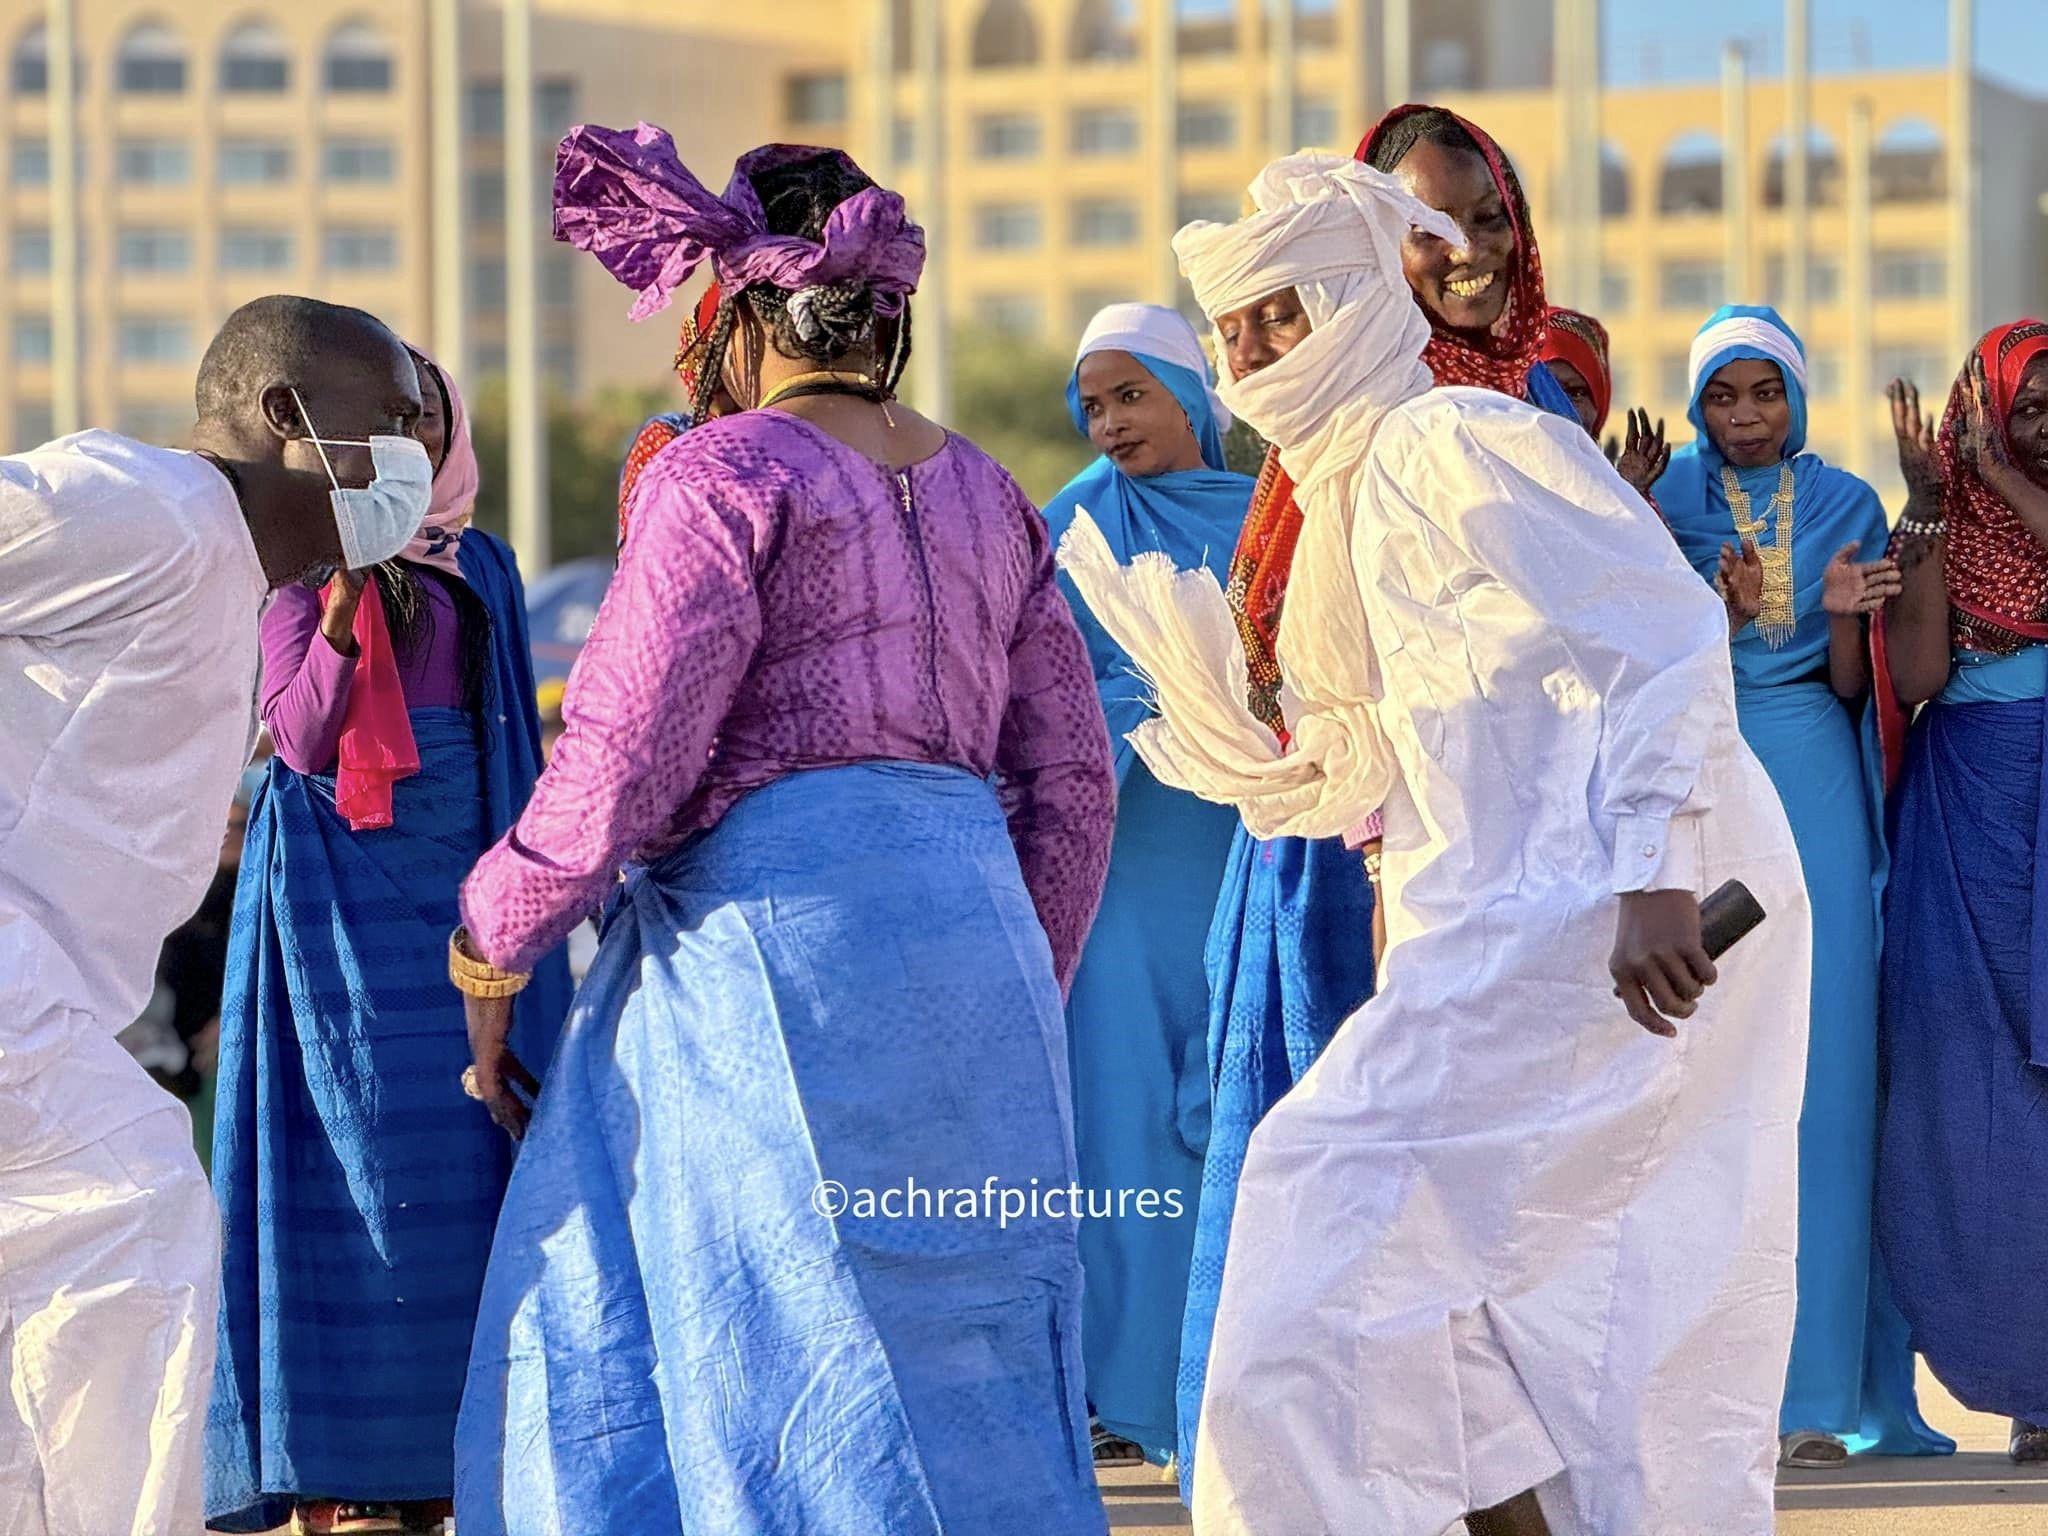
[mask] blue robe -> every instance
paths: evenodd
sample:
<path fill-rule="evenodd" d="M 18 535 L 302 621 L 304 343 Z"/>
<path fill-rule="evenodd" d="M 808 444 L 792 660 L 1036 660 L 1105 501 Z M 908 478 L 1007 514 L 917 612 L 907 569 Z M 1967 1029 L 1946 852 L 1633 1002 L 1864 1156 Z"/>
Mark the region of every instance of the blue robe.
<path fill-rule="evenodd" d="M 1062 575 L 1059 579 L 1085 639 L 1111 735 L 1119 786 L 1116 828 L 1106 888 L 1066 1008 L 1081 1184 L 1089 1189 L 1173 1191 L 1171 1214 L 1125 1213 L 1082 1223 L 1079 1242 L 1086 1283 L 1083 1336 L 1089 1406 L 1102 1425 L 1164 1464 L 1175 1448 L 1175 1383 L 1211 1108 L 1206 1048 L 1209 995 L 1202 956 L 1237 818 L 1233 810 L 1159 784 L 1126 739 L 1151 712 L 1146 689 L 1130 661 Z M 1145 551 L 1164 551 L 1181 570 L 1206 565 L 1223 581 L 1254 489 L 1252 479 L 1222 470 L 1222 446 L 1207 401 L 1205 380 L 1158 358 L 1138 359 L 1173 390 L 1196 429 L 1208 467 L 1138 479 L 1100 458 L 1046 505 L 1045 516 L 1056 541 L 1085 507 L 1122 563 Z"/>
<path fill-rule="evenodd" d="M 462 574 L 491 616 L 493 663 L 479 717 L 454 708 L 410 712 L 422 770 L 394 785 L 394 827 L 354 833 L 334 808 L 332 777 L 299 775 L 274 758 L 253 803 L 237 893 L 224 998 L 212 1178 L 224 1218 L 223 1288 L 215 1388 L 205 1436 L 206 1516 L 216 1530 L 266 1531 L 285 1522 L 297 1497 L 444 1500 L 454 1491 L 453 1433 L 484 1271 L 512 1158 L 512 1143 L 459 1086 L 470 1057 L 461 998 L 447 981 L 446 954 L 462 878 L 521 811 L 540 770 L 539 728 L 519 577 L 508 547 L 473 529 L 460 546 Z M 559 953 L 545 961 L 516 1005 L 515 1050 L 537 1069 L 549 1056 L 570 996 L 566 963 Z"/>
<path fill-rule="evenodd" d="M 1841 1437 L 1852 1450 L 1894 1455 L 1945 1454 L 1955 1447 L 1920 1420 L 1913 1389 L 1913 1362 L 1872 1241 L 1878 1091 L 1876 1033 L 1880 903 L 1887 867 L 1874 714 L 1838 699 L 1828 679 L 1830 619 L 1822 607 L 1825 567 L 1842 546 L 1859 541 L 1863 561 L 1881 557 L 1888 533 L 1883 507 L 1869 485 L 1798 450 L 1804 437 L 1804 399 L 1788 379 L 1794 420 L 1787 444 L 1794 472 L 1793 604 L 1797 629 L 1775 649 L 1750 624 L 1730 641 L 1740 729 L 1780 794 L 1801 857 L 1815 925 L 1807 1079 L 1800 1123 L 1798 1304 L 1780 1432 L 1820 1431 Z M 1714 578 L 1722 545 L 1738 542 L 1720 471 L 1724 461 L 1705 434 L 1696 392 L 1692 414 L 1701 438 L 1676 452 L 1654 495 L 1685 556 L 1706 579 Z M 1775 540 L 1780 464 L 1738 471 L 1767 547 Z M 1702 387 L 1727 360 L 1757 353 L 1733 348 L 1708 360 L 1698 376 Z"/>
<path fill-rule="evenodd" d="M 2036 645 L 2004 660 L 1961 656 L 1949 687 L 1915 721 L 1892 807 L 1893 864 L 1882 987 L 1882 1058 L 1887 1087 L 1879 1155 L 1878 1231 L 1912 1340 L 1944 1385 L 1971 1410 L 2048 1423 L 2048 1334 L 2041 1308 L 2048 1242 L 2040 1197 L 2048 1179 L 2048 831 L 2048 651 Z"/>

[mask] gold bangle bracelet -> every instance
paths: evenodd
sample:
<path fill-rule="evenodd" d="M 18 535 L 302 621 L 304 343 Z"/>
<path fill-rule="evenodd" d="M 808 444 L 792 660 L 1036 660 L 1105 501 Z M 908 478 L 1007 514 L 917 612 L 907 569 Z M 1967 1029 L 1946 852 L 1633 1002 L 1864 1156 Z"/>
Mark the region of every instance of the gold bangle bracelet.
<path fill-rule="evenodd" d="M 497 1000 L 515 996 L 528 985 L 528 977 L 513 975 L 494 981 L 477 979 L 451 971 L 451 980 L 456 988 L 466 996 L 487 1000 Z"/>
<path fill-rule="evenodd" d="M 487 999 L 508 997 L 523 989 L 531 979 L 531 973 L 509 971 L 489 964 L 474 953 L 466 927 L 458 927 L 451 936 L 449 947 L 449 973 L 452 983 L 467 995 Z"/>

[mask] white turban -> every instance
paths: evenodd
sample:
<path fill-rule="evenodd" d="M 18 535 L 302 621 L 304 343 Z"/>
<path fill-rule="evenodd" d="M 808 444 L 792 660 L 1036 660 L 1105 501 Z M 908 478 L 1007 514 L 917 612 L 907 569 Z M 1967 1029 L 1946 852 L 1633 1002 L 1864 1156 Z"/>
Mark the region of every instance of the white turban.
<path fill-rule="evenodd" d="M 1206 570 L 1177 572 L 1158 554 L 1120 568 L 1084 510 L 1060 544 L 1059 559 L 1095 615 L 1153 682 L 1159 714 L 1130 737 L 1156 778 L 1206 798 L 1235 805 L 1256 837 L 1338 835 L 1379 806 L 1394 777 L 1393 754 L 1375 714 L 1382 689 L 1351 557 L 1357 479 L 1380 417 L 1434 382 L 1420 357 L 1431 333 L 1401 270 L 1401 247 L 1409 228 L 1423 229 L 1457 246 L 1465 242 L 1455 223 L 1415 199 L 1393 177 L 1339 156 L 1300 154 L 1273 162 L 1250 187 L 1255 213 L 1233 225 L 1192 224 L 1175 237 L 1175 250 L 1205 312 L 1213 319 L 1292 286 L 1300 293 L 1312 333 L 1267 368 L 1219 388 L 1226 405 L 1278 447 L 1304 515 L 1279 640 L 1288 749 L 1249 712 L 1245 653 L 1223 591 Z"/>

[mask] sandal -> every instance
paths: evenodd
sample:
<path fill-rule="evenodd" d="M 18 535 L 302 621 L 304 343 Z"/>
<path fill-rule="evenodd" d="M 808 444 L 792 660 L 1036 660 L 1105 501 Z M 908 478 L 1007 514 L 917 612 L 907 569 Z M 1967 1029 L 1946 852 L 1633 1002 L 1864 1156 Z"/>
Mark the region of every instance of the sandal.
<path fill-rule="evenodd" d="M 1145 1459 L 1141 1447 L 1098 1423 L 1091 1427 L 1093 1462 L 1096 1467 L 1108 1467 L 1142 1465 Z"/>
<path fill-rule="evenodd" d="M 1837 1436 L 1823 1431 L 1806 1430 L 1780 1436 L 1779 1466 L 1787 1468 L 1822 1470 L 1837 1470 L 1849 1461 L 1849 1452 L 1845 1442 Z"/>
<path fill-rule="evenodd" d="M 2015 1463 L 2025 1465 L 2048 1463 L 2048 1425 L 2035 1424 L 2025 1420 L 2013 1419 L 2008 1457 Z"/>
<path fill-rule="evenodd" d="M 399 1504 L 320 1500 L 300 1502 L 294 1511 L 290 1528 L 291 1536 L 405 1536 L 406 1526 Z"/>

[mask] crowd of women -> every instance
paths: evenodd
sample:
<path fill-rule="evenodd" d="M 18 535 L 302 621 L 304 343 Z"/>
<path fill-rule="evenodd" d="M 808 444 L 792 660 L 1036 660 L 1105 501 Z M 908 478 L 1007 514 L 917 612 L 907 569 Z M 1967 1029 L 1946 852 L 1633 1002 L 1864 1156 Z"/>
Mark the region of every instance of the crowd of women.
<path fill-rule="evenodd" d="M 1284 741 L 1288 716 L 1277 641 L 1303 519 L 1276 452 L 1253 479 L 1225 464 L 1229 419 L 1196 331 L 1174 311 L 1131 302 L 1104 309 L 1081 337 L 1066 401 L 1099 457 L 1039 513 L 990 458 L 898 402 L 924 245 L 902 202 L 837 152 L 768 148 L 743 159 L 722 196 L 690 176 L 664 134 L 580 128 L 563 144 L 556 233 L 597 257 L 652 313 L 708 261 L 677 355 L 685 409 L 649 424 L 622 477 L 619 572 L 568 689 L 545 772 L 516 572 L 506 547 L 468 524 L 478 470 L 456 382 L 419 357 L 434 511 L 399 560 L 282 593 L 264 618 L 262 712 L 278 750 L 252 806 L 232 925 L 212 1175 L 226 1224 L 224 1304 L 206 1459 L 208 1522 L 221 1531 L 431 1530 L 458 1505 L 462 1531 L 1101 1531 L 1095 1462 L 1171 1464 L 1191 1498 L 1197 1429 L 1240 1172 L 1253 1131 L 1372 992 L 1383 935 L 1377 819 L 1334 839 L 1254 838 L 1231 811 L 1160 783 L 1126 740 L 1155 706 L 1143 677 L 1054 566 L 1054 545 L 1084 510 L 1121 562 L 1153 552 L 1214 574 L 1232 606 L 1257 715 Z M 1890 396 L 1910 498 L 1895 526 L 1870 486 L 1805 450 L 1806 350 L 1774 311 L 1732 305 L 1707 318 L 1692 349 L 1687 445 L 1630 411 L 1615 467 L 1726 606 L 1740 728 L 1785 805 L 1815 917 L 1811 1020 L 1798 1164 L 1797 1322 L 1779 1426 L 1786 1465 L 1952 1451 L 1914 1403 L 1915 1352 L 1965 1404 L 2011 1417 L 2015 1460 L 2048 1460 L 2048 1229 L 2035 1194 L 2048 1167 L 2048 949 L 2037 864 L 2048 729 L 2048 326 L 2002 325 L 1970 357 L 1937 424 L 1903 381 Z M 1536 229 L 1508 158 L 1482 129 L 1436 107 L 1391 112 L 1357 151 L 1459 227 L 1463 245 L 1416 232 L 1401 250 L 1434 381 L 1510 395 L 1602 434 L 1614 403 L 1602 325 L 1546 303 Z M 1051 1224 L 816 1216 L 823 1179 L 850 1189 L 977 1184 L 1179 1191 L 1179 1212 Z M 1218 328 L 1215 367 L 1243 379 L 1308 334 L 1302 302 L 1283 293 Z M 562 940 L 600 911 L 603 939 L 571 1007 Z"/>

